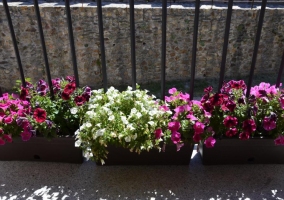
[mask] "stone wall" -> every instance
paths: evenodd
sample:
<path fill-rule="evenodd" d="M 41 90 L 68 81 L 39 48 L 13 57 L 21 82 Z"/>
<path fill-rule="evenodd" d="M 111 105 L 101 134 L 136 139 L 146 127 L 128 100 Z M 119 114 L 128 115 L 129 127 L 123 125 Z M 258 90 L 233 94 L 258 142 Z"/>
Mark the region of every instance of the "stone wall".
<path fill-rule="evenodd" d="M 108 85 L 131 85 L 131 65 L 129 19 L 129 8 L 127 4 L 104 3 L 103 14 L 108 81 Z M 88 84 L 94 88 L 102 88 L 102 74 L 100 56 L 100 49 L 96 2 L 72 4 L 71 9 L 76 50 L 80 81 L 81 86 Z M 161 51 L 161 21 L 162 16 L 160 4 L 136 4 L 135 9 L 137 80 L 139 84 L 160 81 Z M 194 15 L 194 4 L 175 4 L 168 7 L 167 26 L 167 41 L 166 80 L 188 80 L 190 76 Z M 219 70 L 221 61 L 227 8 L 227 4 L 218 4 L 213 6 L 202 4 L 200 9 L 199 26 L 196 66 L 196 79 L 219 78 Z M 249 74 L 260 7 L 259 5 L 252 9 L 246 3 L 242 4 L 234 4 L 229 42 L 225 76 L 230 77 L 240 78 Z M 9 4 L 12 19 L 19 48 L 25 75 L 35 81 L 46 76 L 45 67 L 34 9 L 31 2 L 15 2 Z M 63 3 L 40 3 L 40 9 L 52 78 L 73 74 L 72 64 L 65 10 Z M 256 65 L 255 74 L 274 74 L 276 79 L 283 51 L 284 37 L 284 6 L 267 5 Z M 0 86 L 7 89 L 11 88 L 16 80 L 20 78 L 12 42 L 6 17 L 2 4 L 0 4 Z"/>

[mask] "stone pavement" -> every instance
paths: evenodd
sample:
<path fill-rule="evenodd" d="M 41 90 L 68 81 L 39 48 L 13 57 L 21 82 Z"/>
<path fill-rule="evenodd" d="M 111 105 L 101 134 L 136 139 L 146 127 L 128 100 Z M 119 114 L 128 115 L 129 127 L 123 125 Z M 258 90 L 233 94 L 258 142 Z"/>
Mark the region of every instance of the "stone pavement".
<path fill-rule="evenodd" d="M 164 199 L 205 199 L 215 200 L 218 199 L 268 199 L 284 199 L 284 165 L 240 165 L 204 166 L 201 162 L 200 155 L 194 150 L 191 162 L 189 166 L 98 166 L 93 162 L 87 161 L 82 164 L 50 163 L 36 162 L 10 162 L 0 161 L 0 200 L 9 199 L 98 199 L 147 199 L 151 200 Z"/>

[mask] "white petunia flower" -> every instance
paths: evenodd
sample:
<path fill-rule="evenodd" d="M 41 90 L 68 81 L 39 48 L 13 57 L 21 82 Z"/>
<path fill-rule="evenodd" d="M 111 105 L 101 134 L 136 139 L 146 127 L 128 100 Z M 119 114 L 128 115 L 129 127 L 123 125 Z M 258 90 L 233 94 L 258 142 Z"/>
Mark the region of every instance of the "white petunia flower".
<path fill-rule="evenodd" d="M 150 124 L 152 127 L 154 124 L 154 122 L 153 121 L 149 121 L 148 124 Z"/>
<path fill-rule="evenodd" d="M 125 141 L 128 142 L 132 141 L 131 140 L 131 137 L 127 136 L 126 138 L 125 136 Z"/>
<path fill-rule="evenodd" d="M 93 125 L 89 122 L 88 122 L 84 125 L 88 128 L 89 128 Z"/>
<path fill-rule="evenodd" d="M 93 137 L 93 139 L 97 139 L 96 138 L 103 135 L 105 131 L 105 129 L 101 129 L 97 131 Z"/>
<path fill-rule="evenodd" d="M 139 112 L 138 111 L 136 115 L 138 119 L 142 117 L 142 114 Z"/>
<path fill-rule="evenodd" d="M 74 107 L 70 109 L 71 114 L 76 114 L 78 112 L 78 108 L 76 107 Z"/>
<path fill-rule="evenodd" d="M 109 116 L 108 120 L 111 121 L 113 121 L 115 119 L 114 115 L 110 115 L 112 116 Z"/>
<path fill-rule="evenodd" d="M 132 124 L 128 124 L 127 127 L 127 129 L 134 130 L 135 130 L 135 129 Z"/>
<path fill-rule="evenodd" d="M 136 133 L 132 136 L 133 140 L 136 140 L 137 137 L 137 133 Z"/>
<path fill-rule="evenodd" d="M 81 143 L 81 140 L 76 140 L 75 143 L 75 147 L 80 147 Z"/>

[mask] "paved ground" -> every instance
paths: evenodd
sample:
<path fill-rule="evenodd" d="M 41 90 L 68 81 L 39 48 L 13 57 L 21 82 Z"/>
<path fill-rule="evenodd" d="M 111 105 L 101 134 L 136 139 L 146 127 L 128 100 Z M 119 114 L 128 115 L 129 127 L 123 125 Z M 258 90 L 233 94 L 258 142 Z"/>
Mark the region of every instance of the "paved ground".
<path fill-rule="evenodd" d="M 284 165 L 242 165 L 204 166 L 201 164 L 200 155 L 194 151 L 191 162 L 189 166 L 96 166 L 96 164 L 88 161 L 81 164 L 48 163 L 38 162 L 0 162 L 0 199 L 105 199 L 148 199 L 152 200 L 163 199 L 208 199 L 212 200 L 221 199 L 284 199 Z"/>

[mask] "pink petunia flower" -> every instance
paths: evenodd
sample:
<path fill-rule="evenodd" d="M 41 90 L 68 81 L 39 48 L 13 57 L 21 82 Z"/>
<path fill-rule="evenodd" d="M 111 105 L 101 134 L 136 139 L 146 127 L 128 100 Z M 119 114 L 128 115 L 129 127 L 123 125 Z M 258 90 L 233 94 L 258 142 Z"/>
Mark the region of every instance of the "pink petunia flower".
<path fill-rule="evenodd" d="M 6 142 L 10 143 L 14 140 L 12 140 L 12 136 L 9 134 L 4 134 L 3 136 L 3 140 L 4 138 Z"/>
<path fill-rule="evenodd" d="M 178 132 L 174 131 L 173 133 L 172 131 L 171 138 L 172 142 L 175 144 L 179 143 L 181 140 L 181 134 Z"/>
<path fill-rule="evenodd" d="M 162 129 L 160 128 L 159 128 L 155 130 L 155 139 L 160 139 L 163 135 Z"/>
<path fill-rule="evenodd" d="M 202 123 L 198 121 L 193 125 L 193 128 L 196 134 L 200 134 L 204 132 L 205 125 Z"/>
<path fill-rule="evenodd" d="M 5 140 L 4 139 L 0 137 L 0 145 L 5 145 Z"/>
<path fill-rule="evenodd" d="M 175 122 L 169 122 L 168 125 L 168 129 L 172 131 L 173 132 L 178 131 L 181 126 L 179 122 L 177 121 L 173 121 Z"/>
<path fill-rule="evenodd" d="M 208 148 L 213 148 L 216 142 L 216 140 L 211 136 L 207 138 L 204 142 L 205 146 Z"/>
<path fill-rule="evenodd" d="M 282 135 L 281 135 L 274 140 L 276 146 L 277 145 L 284 145 L 284 136 Z"/>
<path fill-rule="evenodd" d="M 176 88 L 173 88 L 169 89 L 168 93 L 171 94 L 173 94 L 177 92 L 177 89 Z"/>

